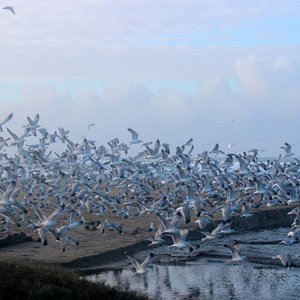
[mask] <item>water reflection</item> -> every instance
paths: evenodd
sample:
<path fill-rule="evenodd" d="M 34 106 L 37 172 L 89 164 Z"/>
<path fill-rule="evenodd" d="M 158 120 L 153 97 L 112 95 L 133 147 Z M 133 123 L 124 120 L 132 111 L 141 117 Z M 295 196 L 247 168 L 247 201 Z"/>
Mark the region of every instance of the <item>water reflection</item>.
<path fill-rule="evenodd" d="M 222 299 L 242 299 L 246 298 L 251 299 L 300 299 L 300 270 L 296 269 L 279 269 L 263 268 L 247 264 L 223 264 L 219 262 L 209 262 L 201 260 L 194 262 L 189 262 L 185 265 L 153 265 L 146 274 L 137 274 L 133 272 L 131 268 L 103 272 L 96 275 L 88 276 L 88 279 L 94 281 L 102 281 L 110 285 L 138 291 L 148 295 L 152 298 L 157 299 Z"/>

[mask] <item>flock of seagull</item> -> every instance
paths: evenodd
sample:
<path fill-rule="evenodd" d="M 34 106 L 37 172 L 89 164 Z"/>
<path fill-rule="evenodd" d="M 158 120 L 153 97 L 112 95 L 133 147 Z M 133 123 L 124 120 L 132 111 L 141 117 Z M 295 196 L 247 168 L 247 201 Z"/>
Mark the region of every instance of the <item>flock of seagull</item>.
<path fill-rule="evenodd" d="M 94 226 L 102 233 L 107 229 L 113 230 L 112 234 L 124 234 L 122 225 L 109 221 L 112 215 L 121 218 L 137 218 L 152 214 L 159 224 L 155 232 L 153 222 L 148 228 L 155 233 L 149 245 L 162 245 L 167 237 L 171 237 L 173 241 L 171 248 L 197 250 L 187 238 L 189 230 L 181 227 L 189 223 L 194 218 L 204 236 L 201 242 L 206 242 L 234 232 L 231 225 L 233 215 L 244 217 L 251 216 L 253 209 L 281 205 L 295 204 L 299 201 L 300 177 L 300 161 L 295 157 L 290 144 L 286 143 L 281 147 L 284 152 L 278 158 L 262 161 L 258 159 L 259 150 L 255 148 L 241 154 L 229 153 L 225 154 L 217 143 L 210 151 L 206 150 L 198 154 L 193 154 L 194 147 L 192 138 L 182 145 L 177 146 L 175 152 L 171 152 L 169 143 L 161 143 L 159 139 L 153 142 L 143 142 L 135 130 L 128 128 L 131 138 L 130 142 L 120 142 L 118 138 L 111 139 L 106 145 L 98 146 L 95 141 L 84 138 L 80 143 L 70 140 L 69 131 L 59 126 L 56 132 L 50 132 L 40 124 L 40 117 L 38 113 L 33 118 L 27 117 L 27 122 L 23 127 L 23 133 L 19 136 L 7 127 L 13 118 L 12 112 L 0 124 L 0 233 L 4 239 L 17 226 L 37 233 L 43 246 L 47 246 L 49 237 L 55 239 L 64 252 L 67 244 L 79 245 L 80 241 L 76 240 L 71 232 L 76 228 L 89 228 L 88 217 L 93 216 L 97 221 Z M 300 207 L 290 212 L 296 215 L 287 239 L 286 244 L 297 242 L 300 237 Z M 128 255 L 138 273 L 145 273 L 154 255 L 152 251 L 142 264 Z M 240 245 L 233 242 L 225 245 L 232 251 L 233 260 L 238 261 L 243 259 Z M 222 216 L 222 220 L 213 231 L 207 232 L 206 227 L 212 223 L 218 213 Z M 289 255 L 281 254 L 273 258 L 279 258 L 285 266 L 292 266 Z M 132 156 L 130 154 L 131 147 L 140 147 L 140 152 Z M 63 145 L 64 149 L 60 154 L 53 150 L 57 144 Z M 88 129 L 96 125 L 90 124 Z"/>

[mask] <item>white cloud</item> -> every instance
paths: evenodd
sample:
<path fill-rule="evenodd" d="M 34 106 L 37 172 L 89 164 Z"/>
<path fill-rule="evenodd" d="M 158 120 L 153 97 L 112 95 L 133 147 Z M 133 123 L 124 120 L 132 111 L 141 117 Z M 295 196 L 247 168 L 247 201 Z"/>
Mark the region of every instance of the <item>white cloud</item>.
<path fill-rule="evenodd" d="M 82 89 L 75 93 L 61 92 L 57 89 L 45 86 L 29 86 L 23 89 L 22 100 L 16 103 L 4 103 L 3 108 L 3 115 L 14 112 L 14 118 L 8 126 L 20 132 L 22 127 L 27 121 L 25 116 L 34 116 L 38 111 L 41 116 L 41 124 L 53 132 L 60 125 L 71 130 L 71 135 L 74 140 L 79 141 L 83 135 L 94 139 L 103 144 L 112 138 L 117 137 L 126 142 L 130 140 L 130 135 L 126 128 L 131 127 L 137 130 L 145 141 L 154 140 L 158 138 L 169 143 L 174 147 L 186 141 L 189 137 L 193 137 L 199 150 L 205 148 L 202 144 L 218 142 L 226 148 L 227 142 L 236 143 L 236 151 L 243 151 L 255 147 L 265 148 L 277 155 L 280 151 L 280 146 L 286 141 L 297 144 L 298 139 L 294 134 L 294 129 L 300 126 L 298 118 L 300 90 L 298 86 L 300 75 L 298 65 L 294 60 L 293 51 L 289 54 L 274 54 L 273 58 L 265 59 L 264 52 L 252 49 L 251 54 L 237 56 L 233 50 L 227 60 L 224 59 L 220 69 L 215 62 L 217 51 L 210 57 L 206 52 L 206 60 L 202 62 L 211 67 L 209 71 L 202 73 L 200 67 L 199 74 L 189 73 L 187 69 L 183 69 L 184 74 L 176 75 L 194 80 L 198 78 L 198 88 L 196 92 L 182 92 L 175 88 L 161 89 L 155 94 L 145 86 L 150 73 L 141 73 L 139 78 L 146 78 L 138 82 L 130 79 L 123 82 L 111 84 L 101 92 L 97 92 L 90 89 Z M 239 81 L 243 89 L 242 94 L 232 90 L 229 82 L 232 77 Z M 91 123 L 96 123 L 95 127 L 88 131 L 86 126 Z M 162 60 L 162 68 L 166 67 Z"/>
<path fill-rule="evenodd" d="M 250 96 L 254 96 L 254 100 L 257 96 L 257 99 L 265 99 L 268 87 L 268 82 L 267 84 L 268 79 L 263 73 L 262 69 L 264 68 L 263 63 L 265 62 L 258 62 L 255 55 L 251 54 L 247 58 L 239 59 L 236 62 L 235 66 L 237 75 L 240 81 L 245 93 Z"/>

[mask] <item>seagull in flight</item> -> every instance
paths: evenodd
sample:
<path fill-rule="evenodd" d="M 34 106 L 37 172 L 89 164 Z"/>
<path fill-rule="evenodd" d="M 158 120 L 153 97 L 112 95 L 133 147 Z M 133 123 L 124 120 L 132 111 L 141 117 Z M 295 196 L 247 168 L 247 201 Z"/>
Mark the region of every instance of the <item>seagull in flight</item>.
<path fill-rule="evenodd" d="M 91 127 L 96 125 L 93 123 L 92 123 L 88 125 L 88 129 L 89 131 Z"/>
<path fill-rule="evenodd" d="M 291 150 L 291 145 L 289 143 L 285 142 L 284 144 L 286 145 L 281 147 L 280 148 L 284 149 L 285 153 L 285 157 L 289 157 L 294 155 L 294 154 Z"/>
<path fill-rule="evenodd" d="M 130 260 L 134 267 L 136 271 L 136 273 L 141 274 L 146 273 L 148 265 L 152 262 L 154 255 L 153 251 L 152 253 L 151 251 L 147 257 L 146 257 L 142 263 L 141 263 L 138 261 L 133 257 L 126 254 L 126 251 L 125 253 L 126 255 L 129 260 Z"/>
<path fill-rule="evenodd" d="M 232 261 L 241 261 L 245 259 L 245 257 L 243 256 L 241 256 L 241 245 L 239 244 L 235 241 L 233 241 L 233 242 L 229 244 L 225 244 L 224 247 L 226 247 L 230 249 L 232 256 Z"/>
<path fill-rule="evenodd" d="M 137 144 L 142 142 L 142 141 L 138 139 L 138 133 L 134 130 L 132 128 L 128 128 L 128 130 L 132 135 L 132 142 L 131 140 L 130 144 Z"/>
<path fill-rule="evenodd" d="M 291 254 L 287 253 L 283 253 L 285 254 L 280 254 L 273 257 L 271 258 L 274 259 L 279 259 L 284 267 L 288 268 L 292 267 L 293 269 L 294 265 L 294 264 Z"/>
<path fill-rule="evenodd" d="M 2 8 L 8 10 L 11 12 L 11 13 L 15 15 L 16 14 L 14 8 L 10 6 L 6 6 Z"/>

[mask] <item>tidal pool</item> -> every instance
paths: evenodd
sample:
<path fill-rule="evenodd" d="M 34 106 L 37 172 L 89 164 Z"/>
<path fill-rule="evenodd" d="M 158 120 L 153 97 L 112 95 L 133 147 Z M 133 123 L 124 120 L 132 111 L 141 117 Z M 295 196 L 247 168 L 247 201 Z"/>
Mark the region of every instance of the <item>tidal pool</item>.
<path fill-rule="evenodd" d="M 145 294 L 154 299 L 252 299 L 300 299 L 300 269 L 286 269 L 282 267 L 271 267 L 246 263 L 235 264 L 216 260 L 200 259 L 196 261 L 190 261 L 176 265 L 163 265 L 155 264 L 151 266 L 146 274 L 136 274 L 131 267 L 117 270 L 112 270 L 103 272 L 93 275 L 87 276 L 88 280 L 95 281 L 104 282 L 109 285 L 119 287 L 126 290 L 134 290 Z"/>

